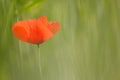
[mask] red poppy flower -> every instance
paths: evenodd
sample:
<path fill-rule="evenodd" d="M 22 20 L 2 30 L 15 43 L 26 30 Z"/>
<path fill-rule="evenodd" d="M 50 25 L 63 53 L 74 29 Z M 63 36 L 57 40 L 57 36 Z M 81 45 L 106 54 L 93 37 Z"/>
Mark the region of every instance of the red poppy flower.
<path fill-rule="evenodd" d="M 34 44 L 39 44 L 45 41 L 54 36 L 57 31 L 58 33 L 58 31 L 60 28 L 60 26 L 58 22 L 48 22 L 46 16 L 42 16 L 41 18 L 37 19 L 30 20 L 26 20 L 20 21 L 15 23 L 12 28 L 12 33 L 13 31 L 14 36 L 23 41 Z"/>

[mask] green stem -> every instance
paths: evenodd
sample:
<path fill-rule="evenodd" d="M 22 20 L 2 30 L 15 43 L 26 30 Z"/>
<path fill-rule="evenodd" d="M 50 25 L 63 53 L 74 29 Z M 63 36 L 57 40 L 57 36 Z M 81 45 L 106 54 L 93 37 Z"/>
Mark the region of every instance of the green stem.
<path fill-rule="evenodd" d="M 42 73 L 41 72 L 41 66 L 40 62 L 41 64 L 40 60 L 41 62 L 40 58 L 41 60 L 40 55 L 40 45 L 38 43 L 37 47 L 38 45 L 38 61 L 40 73 L 40 78 Z"/>

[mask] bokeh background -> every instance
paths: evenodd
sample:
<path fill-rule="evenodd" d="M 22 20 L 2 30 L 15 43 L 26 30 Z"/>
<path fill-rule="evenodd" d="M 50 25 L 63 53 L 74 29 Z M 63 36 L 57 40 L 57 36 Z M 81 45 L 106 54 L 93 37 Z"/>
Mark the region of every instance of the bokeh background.
<path fill-rule="evenodd" d="M 0 80 L 120 80 L 120 4 L 120 0 L 0 0 Z M 47 16 L 49 21 L 57 21 L 61 24 L 61 28 L 59 32 L 55 36 L 55 37 L 40 45 L 41 57 L 39 62 L 38 50 L 36 45 L 30 44 L 20 41 L 13 36 L 11 30 L 12 25 L 17 21 L 21 20 L 28 19 L 38 18 L 43 15 Z M 41 67 L 41 73 L 40 71 L 39 63 Z"/>

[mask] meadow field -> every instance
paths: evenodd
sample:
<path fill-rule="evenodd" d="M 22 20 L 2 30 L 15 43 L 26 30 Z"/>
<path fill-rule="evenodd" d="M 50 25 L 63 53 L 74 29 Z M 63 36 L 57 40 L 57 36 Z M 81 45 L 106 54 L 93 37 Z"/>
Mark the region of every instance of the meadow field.
<path fill-rule="evenodd" d="M 120 0 L 0 0 L 0 80 L 120 80 Z M 18 21 L 30 19 L 35 19 L 42 16 L 47 16 L 49 21 L 58 21 L 61 27 L 58 33 L 52 38 L 41 44 L 40 45 L 40 55 L 39 57 L 37 45 L 24 42 L 15 38 L 11 30 L 14 23 Z"/>

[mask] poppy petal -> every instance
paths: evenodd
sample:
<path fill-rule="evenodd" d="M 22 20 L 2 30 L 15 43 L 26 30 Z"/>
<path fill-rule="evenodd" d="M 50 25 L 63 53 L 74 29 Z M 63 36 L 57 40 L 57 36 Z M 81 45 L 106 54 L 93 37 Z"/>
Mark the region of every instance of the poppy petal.
<path fill-rule="evenodd" d="M 47 20 L 47 17 L 45 16 L 43 16 L 39 18 L 38 21 L 38 22 L 42 22 L 46 27 L 48 22 Z"/>
<path fill-rule="evenodd" d="M 58 33 L 58 31 L 60 28 L 60 26 L 58 22 L 49 22 L 47 28 L 48 26 L 48 28 L 54 35 L 57 31 Z"/>
<path fill-rule="evenodd" d="M 36 20 L 28 20 L 27 22 L 30 28 L 30 35 L 28 41 L 30 43 L 36 44 L 40 43 L 40 41 L 38 35 L 37 29 Z"/>
<path fill-rule="evenodd" d="M 27 26 L 26 21 L 21 21 L 23 22 L 17 22 L 17 23 L 13 25 L 12 30 L 13 34 L 19 39 L 23 41 L 27 41 L 29 37 L 30 34 L 28 24 Z"/>
<path fill-rule="evenodd" d="M 53 35 L 49 29 L 45 26 L 43 26 L 45 25 L 40 22 L 38 22 L 37 30 L 39 37 L 39 39 L 41 42 L 45 42 L 43 41 L 47 40 L 53 36 Z"/>

